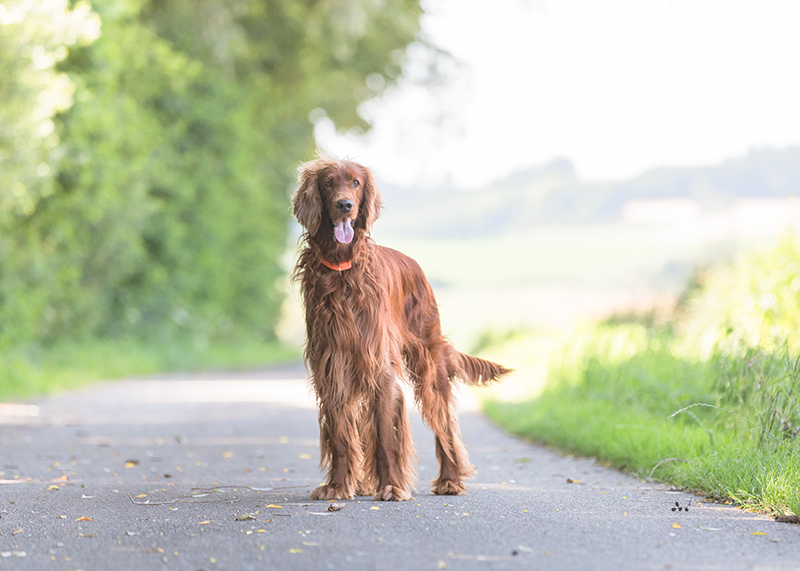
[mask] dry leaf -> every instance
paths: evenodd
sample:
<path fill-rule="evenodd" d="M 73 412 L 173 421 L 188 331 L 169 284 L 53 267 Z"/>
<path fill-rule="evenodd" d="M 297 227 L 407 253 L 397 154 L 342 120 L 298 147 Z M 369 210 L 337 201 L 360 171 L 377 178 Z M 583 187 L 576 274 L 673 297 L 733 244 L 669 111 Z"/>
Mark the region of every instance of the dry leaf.
<path fill-rule="evenodd" d="M 76 522 L 89 521 L 93 521 L 92 519 L 84 516 L 75 520 Z"/>
<path fill-rule="evenodd" d="M 199 523 L 198 525 L 204 525 L 212 523 L 208 520 L 200 522 Z"/>
<path fill-rule="evenodd" d="M 267 508 L 283 508 L 283 506 L 272 504 L 265 506 Z"/>
<path fill-rule="evenodd" d="M 758 536 L 764 535 L 768 535 L 764 532 L 754 532 L 750 534 L 753 535 L 760 535 Z"/>
<path fill-rule="evenodd" d="M 252 515 L 247 513 L 243 513 L 243 514 L 236 516 L 235 521 L 240 521 L 255 520 L 255 517 Z"/>
<path fill-rule="evenodd" d="M 303 553 L 304 551 L 304 550 L 297 548 L 293 548 L 289 550 L 291 554 L 292 553 Z"/>
<path fill-rule="evenodd" d="M 338 511 L 342 510 L 345 506 L 345 504 L 341 503 L 330 503 L 327 509 L 329 512 Z"/>
<path fill-rule="evenodd" d="M 380 510 L 380 508 L 376 506 L 372 507 L 371 506 L 370 510 L 374 510 L 376 511 Z"/>
<path fill-rule="evenodd" d="M 583 482 L 577 479 L 567 478 L 566 482 L 570 484 L 583 484 Z"/>
<path fill-rule="evenodd" d="M 675 523 L 674 524 L 673 522 L 672 527 L 676 529 L 681 529 L 681 526 L 679 524 Z"/>

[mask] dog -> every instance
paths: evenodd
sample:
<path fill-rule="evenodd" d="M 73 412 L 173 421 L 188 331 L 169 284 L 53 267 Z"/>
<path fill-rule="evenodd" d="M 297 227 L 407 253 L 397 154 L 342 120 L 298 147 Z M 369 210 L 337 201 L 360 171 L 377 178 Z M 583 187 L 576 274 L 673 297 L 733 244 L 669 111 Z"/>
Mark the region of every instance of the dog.
<path fill-rule="evenodd" d="M 327 471 L 326 481 L 312 492 L 311 500 L 350 500 L 356 495 L 373 495 L 375 500 L 390 501 L 412 500 L 411 490 L 416 481 L 415 453 L 405 399 L 398 381 L 405 379 L 413 388 L 414 398 L 428 427 L 434 432 L 436 453 L 441 469 L 431 488 L 435 495 L 465 495 L 464 481 L 475 473 L 462 442 L 451 391 L 456 379 L 470 385 L 487 385 L 512 371 L 495 363 L 458 352 L 441 332 L 439 313 L 433 291 L 418 263 L 398 251 L 377 245 L 370 237 L 370 229 L 382 210 L 382 200 L 370 169 L 354 162 L 321 156 L 298 167 L 298 185 L 292 197 L 292 212 L 304 230 L 300 240 L 300 251 L 293 277 L 299 283 L 304 307 L 307 338 L 304 357 L 318 405 L 320 433 L 321 468 Z"/>

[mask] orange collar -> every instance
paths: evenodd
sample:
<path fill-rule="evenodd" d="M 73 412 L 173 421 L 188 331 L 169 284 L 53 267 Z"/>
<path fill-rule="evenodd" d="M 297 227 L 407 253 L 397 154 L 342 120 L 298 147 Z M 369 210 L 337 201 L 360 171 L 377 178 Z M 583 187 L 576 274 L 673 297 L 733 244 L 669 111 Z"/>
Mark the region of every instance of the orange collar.
<path fill-rule="evenodd" d="M 352 261 L 348 261 L 337 264 L 333 264 L 325 260 L 324 258 L 320 257 L 321 263 L 327 267 L 333 270 L 341 272 L 341 271 L 351 269 L 352 265 Z"/>

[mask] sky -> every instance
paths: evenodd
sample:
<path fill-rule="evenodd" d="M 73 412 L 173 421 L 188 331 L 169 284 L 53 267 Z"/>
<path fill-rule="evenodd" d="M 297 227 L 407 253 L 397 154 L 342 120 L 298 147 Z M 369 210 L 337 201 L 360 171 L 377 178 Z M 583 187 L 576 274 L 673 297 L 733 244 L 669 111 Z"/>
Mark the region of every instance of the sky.
<path fill-rule="evenodd" d="M 800 0 L 426 0 L 421 29 L 432 44 L 450 53 L 454 62 L 445 62 L 442 86 L 433 88 L 417 80 L 426 61 L 424 50 L 412 45 L 404 68 L 406 77 L 380 97 L 362 104 L 360 112 L 374 127 L 365 135 L 338 132 L 328 119 L 317 120 L 316 135 L 319 148 L 335 155 L 355 159 L 373 168 L 380 182 L 422 188 L 477 188 L 515 172 L 564 157 L 573 162 L 580 178 L 588 182 L 626 179 L 658 166 L 694 166 L 716 164 L 760 147 L 782 148 L 800 144 Z"/>

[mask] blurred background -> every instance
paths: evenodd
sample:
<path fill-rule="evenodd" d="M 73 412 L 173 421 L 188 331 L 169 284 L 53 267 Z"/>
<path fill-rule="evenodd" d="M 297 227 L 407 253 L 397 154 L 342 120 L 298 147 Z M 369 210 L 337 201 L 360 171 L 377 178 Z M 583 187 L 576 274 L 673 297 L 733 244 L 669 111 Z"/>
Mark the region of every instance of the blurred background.
<path fill-rule="evenodd" d="M 375 171 L 388 208 L 372 233 L 377 242 L 402 250 L 419 261 L 436 289 L 446 332 L 465 350 L 514 330 L 564 330 L 580 322 L 633 312 L 671 311 L 699 270 L 751 248 L 768 245 L 800 220 L 800 76 L 798 72 L 800 5 L 789 0 L 688 1 L 497 0 L 491 3 L 444 0 L 94 0 L 4 0 L 0 10 L 0 395 L 26 395 L 104 377 L 173 369 L 243 367 L 299 357 L 302 335 L 296 291 L 288 283 L 299 230 L 290 218 L 289 203 L 297 166 L 320 150 L 364 163 Z"/>
<path fill-rule="evenodd" d="M 749 249 L 763 247 L 800 221 L 800 126 L 798 65 L 800 5 L 785 1 L 665 1 L 501 0 L 492 3 L 444 1 L 423 3 L 421 31 L 443 53 L 437 58 L 417 44 L 410 46 L 402 78 L 381 97 L 361 104 L 360 111 L 374 126 L 368 134 L 340 129 L 319 110 L 313 117 L 320 148 L 361 161 L 375 169 L 386 198 L 387 210 L 373 232 L 377 240 L 417 257 L 436 288 L 445 326 L 452 338 L 471 344 L 487 330 L 570 328 L 580 322 L 623 313 L 671 310 L 695 272 Z"/>

